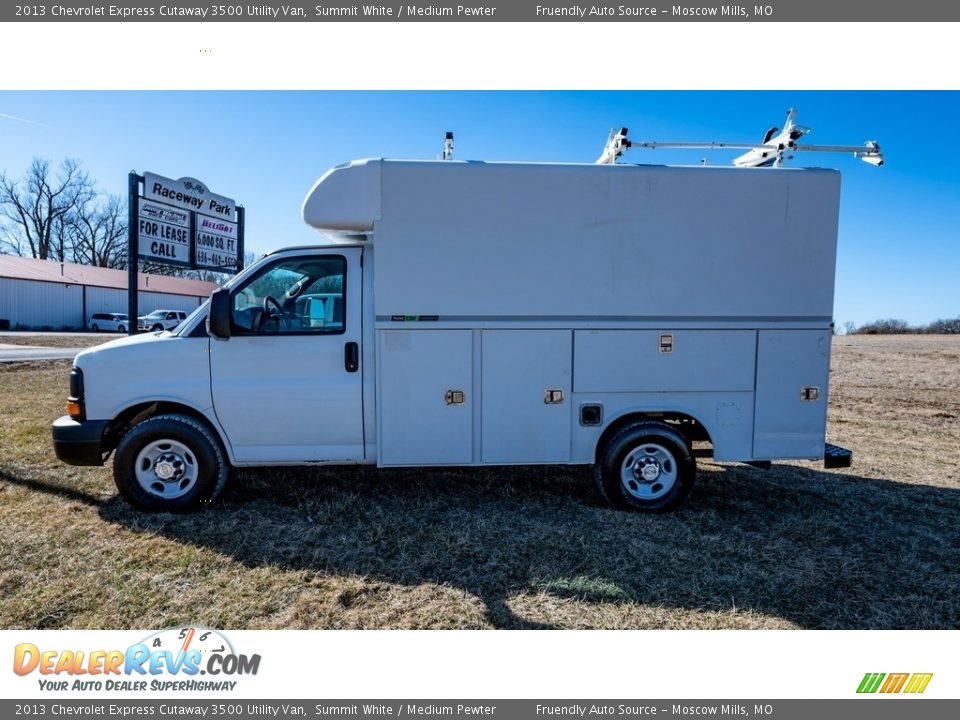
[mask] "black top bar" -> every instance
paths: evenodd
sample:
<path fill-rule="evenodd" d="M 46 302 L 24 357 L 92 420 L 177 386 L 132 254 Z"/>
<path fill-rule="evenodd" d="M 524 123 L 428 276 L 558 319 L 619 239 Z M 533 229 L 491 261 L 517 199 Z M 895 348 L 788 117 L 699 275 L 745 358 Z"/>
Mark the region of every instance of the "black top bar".
<path fill-rule="evenodd" d="M 906 2 L 891 0 L 788 0 L 763 0 L 759 3 L 725 4 L 703 0 L 698 2 L 645 0 L 607 3 L 546 2 L 535 0 L 463 0 L 455 4 L 439 0 L 430 3 L 384 2 L 276 1 L 221 5 L 202 0 L 165 2 L 161 0 L 59 0 L 41 0 L 28 4 L 3 4 L 0 8 L 0 22 L 391 22 L 790 22 L 960 22 L 960 4 L 935 0 L 913 0 Z"/>

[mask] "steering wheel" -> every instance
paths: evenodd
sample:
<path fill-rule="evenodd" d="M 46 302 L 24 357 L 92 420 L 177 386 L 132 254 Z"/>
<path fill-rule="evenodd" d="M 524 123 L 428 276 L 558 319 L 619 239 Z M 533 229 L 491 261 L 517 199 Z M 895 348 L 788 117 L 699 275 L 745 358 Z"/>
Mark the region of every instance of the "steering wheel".
<path fill-rule="evenodd" d="M 283 310 L 281 305 L 274 297 L 267 295 L 263 301 L 263 311 L 269 315 L 283 315 Z M 276 310 L 276 312 L 272 312 L 270 308 L 271 304 Z"/>
<path fill-rule="evenodd" d="M 266 332 L 275 333 L 280 329 L 283 316 L 283 309 L 279 302 L 273 297 L 268 295 L 264 297 L 262 308 L 263 312 L 258 316 L 254 330 L 256 332 Z M 272 323 L 272 327 L 266 323 L 268 322 Z"/>

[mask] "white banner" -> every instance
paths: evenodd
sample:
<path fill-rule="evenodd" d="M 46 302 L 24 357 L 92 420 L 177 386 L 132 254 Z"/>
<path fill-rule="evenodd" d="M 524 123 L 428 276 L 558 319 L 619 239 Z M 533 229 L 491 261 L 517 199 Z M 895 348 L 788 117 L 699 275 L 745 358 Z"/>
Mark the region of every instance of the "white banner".
<path fill-rule="evenodd" d="M 556 698 L 608 697 L 613 698 L 806 698 L 909 702 L 915 695 L 856 693 L 867 673 L 932 674 L 923 689 L 922 698 L 960 698 L 960 671 L 955 657 L 956 631 L 525 631 L 213 631 L 185 626 L 163 631 L 0 631 L 0 685 L 3 698 L 178 697 L 239 699 L 258 698 Z"/>

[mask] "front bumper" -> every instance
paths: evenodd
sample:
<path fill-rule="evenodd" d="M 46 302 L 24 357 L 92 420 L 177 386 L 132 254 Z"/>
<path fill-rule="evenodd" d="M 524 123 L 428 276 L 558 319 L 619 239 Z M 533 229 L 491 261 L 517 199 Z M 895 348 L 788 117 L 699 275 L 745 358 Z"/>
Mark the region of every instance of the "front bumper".
<path fill-rule="evenodd" d="M 109 420 L 90 420 L 78 421 L 66 415 L 57 419 L 52 426 L 52 435 L 55 452 L 58 459 L 67 464 L 82 466 L 103 466 L 103 454 L 101 450 L 103 435 Z"/>

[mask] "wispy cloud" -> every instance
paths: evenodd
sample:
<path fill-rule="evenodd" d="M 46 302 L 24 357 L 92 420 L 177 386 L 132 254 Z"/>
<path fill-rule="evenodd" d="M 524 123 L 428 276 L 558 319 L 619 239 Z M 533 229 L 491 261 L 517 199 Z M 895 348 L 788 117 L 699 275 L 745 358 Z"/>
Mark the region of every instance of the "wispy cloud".
<path fill-rule="evenodd" d="M 50 128 L 50 126 L 43 123 L 24 118 L 9 114 L 0 112 L 0 119 L 5 119 L 9 120 L 38 126 L 48 128 Z"/>

